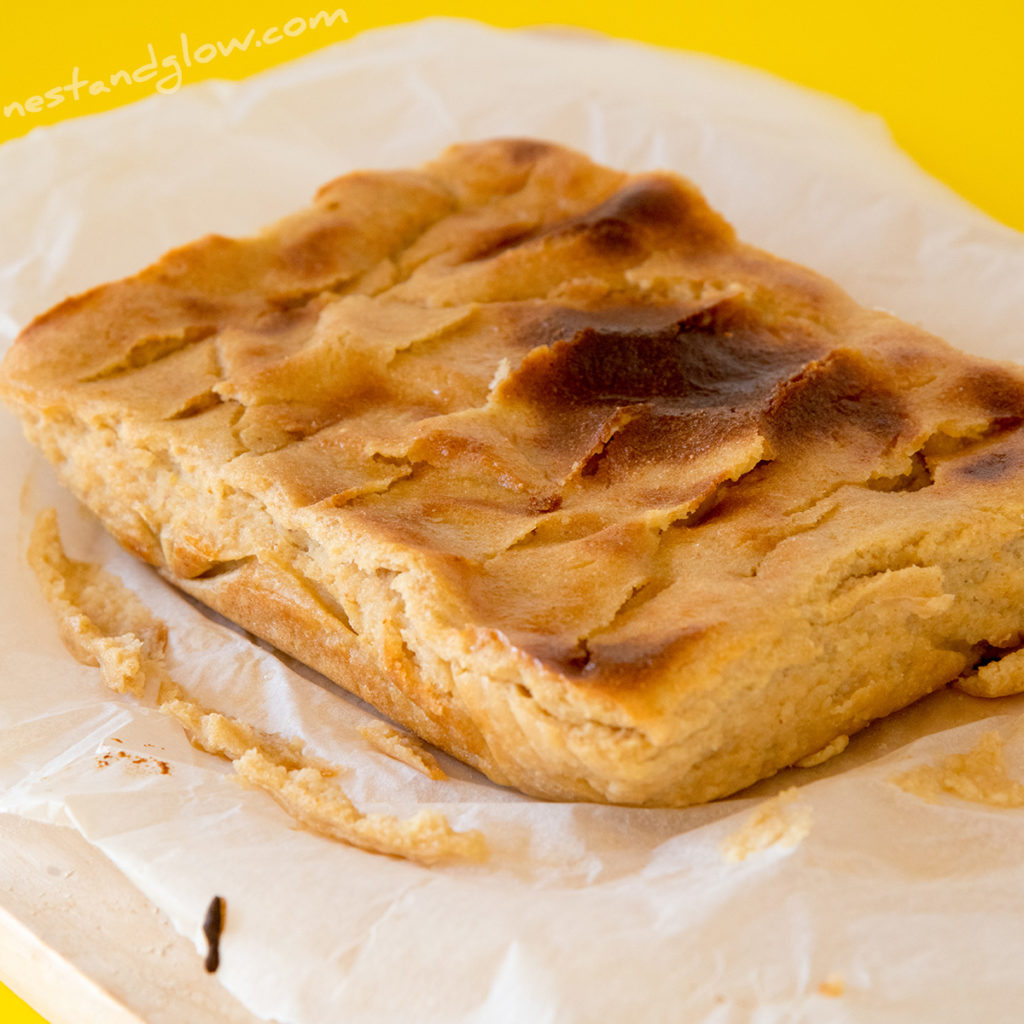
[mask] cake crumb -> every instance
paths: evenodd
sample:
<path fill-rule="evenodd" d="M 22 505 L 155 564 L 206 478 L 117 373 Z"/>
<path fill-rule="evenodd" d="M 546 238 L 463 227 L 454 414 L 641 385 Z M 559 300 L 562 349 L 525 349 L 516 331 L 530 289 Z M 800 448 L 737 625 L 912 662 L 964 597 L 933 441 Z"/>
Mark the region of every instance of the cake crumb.
<path fill-rule="evenodd" d="M 1024 650 L 1017 649 L 983 665 L 973 674 L 954 681 L 953 686 L 967 695 L 984 698 L 995 698 L 1015 695 L 1024 692 Z"/>
<path fill-rule="evenodd" d="M 737 863 L 745 860 L 752 855 L 775 846 L 782 848 L 795 848 L 810 832 L 812 821 L 812 808 L 799 800 L 799 790 L 795 787 L 790 787 L 759 805 L 746 821 L 742 827 L 722 844 L 721 851 L 726 861 Z"/>
<path fill-rule="evenodd" d="M 832 998 L 837 998 L 842 997 L 845 993 L 845 981 L 842 975 L 838 973 L 832 973 L 825 978 L 818 986 L 818 991 L 821 995 Z"/>
<path fill-rule="evenodd" d="M 968 753 L 951 755 L 934 765 L 923 765 L 892 777 L 890 781 L 905 791 L 931 803 L 938 803 L 943 795 L 952 795 L 967 801 L 997 807 L 1024 807 L 1024 785 L 1010 777 L 1005 757 L 1004 740 L 997 732 L 985 732 Z"/>
<path fill-rule="evenodd" d="M 245 782 L 268 793 L 301 824 L 315 832 L 373 852 L 384 853 L 430 865 L 448 859 L 485 860 L 488 848 L 481 832 L 456 832 L 442 813 L 426 809 L 405 820 L 386 815 L 360 813 L 334 779 L 338 769 L 305 756 L 299 741 L 283 739 L 259 732 L 250 725 L 206 709 L 179 696 L 160 706 L 181 723 L 196 747 L 231 760 L 237 774 Z"/>
<path fill-rule="evenodd" d="M 822 749 L 795 762 L 795 766 L 801 768 L 808 768 L 817 766 L 826 762 L 844 751 L 849 744 L 849 735 L 840 735 Z"/>
<path fill-rule="evenodd" d="M 99 667 L 109 688 L 142 698 L 150 681 L 155 682 L 158 710 L 178 720 L 196 748 L 230 759 L 240 779 L 267 792 L 304 826 L 323 835 L 369 851 L 393 855 L 430 865 L 446 859 L 484 860 L 488 852 L 484 836 L 476 831 L 456 832 L 442 813 L 425 808 L 408 819 L 359 812 L 334 779 L 339 769 L 305 754 L 301 741 L 275 736 L 195 703 L 170 677 L 163 664 L 167 635 L 166 627 L 117 579 L 92 563 L 71 561 L 64 552 L 54 509 L 39 514 L 29 546 L 29 561 L 52 608 L 68 650 L 82 663 Z M 97 767 L 108 767 L 115 755 L 108 752 L 96 758 Z M 162 775 L 170 772 L 165 762 L 155 762 Z M 152 759 L 136 758 L 130 762 L 137 765 Z M 123 749 L 115 757 L 132 759 Z"/>
<path fill-rule="evenodd" d="M 375 721 L 358 727 L 359 734 L 365 739 L 378 751 L 413 768 L 432 779 L 440 781 L 449 778 L 434 757 L 417 737 L 401 731 L 382 721 Z"/>
<path fill-rule="evenodd" d="M 358 811 L 341 788 L 313 768 L 289 769 L 275 763 L 256 747 L 247 751 L 234 765 L 242 779 L 268 793 L 302 824 L 316 832 L 368 850 L 397 856 L 428 865 L 454 858 L 478 862 L 485 860 L 488 852 L 483 835 L 477 831 L 455 832 L 445 816 L 436 810 L 424 809 L 407 819 L 399 819 L 389 815 L 363 814 Z"/>
<path fill-rule="evenodd" d="M 157 669 L 166 646 L 166 626 L 152 615 L 142 602 L 117 579 L 94 564 L 68 559 L 61 543 L 55 509 L 48 509 L 38 516 L 31 535 L 27 555 L 29 563 L 39 581 L 44 597 L 56 616 L 62 641 L 70 653 L 81 663 L 100 668 L 105 683 L 114 691 L 142 696 L 148 681 Z"/>
<path fill-rule="evenodd" d="M 160 710 L 174 718 L 181 724 L 193 745 L 198 749 L 235 761 L 251 748 L 260 748 L 276 762 L 290 769 L 309 766 L 315 762 L 304 755 L 302 742 L 293 739 L 287 740 L 259 731 L 249 724 L 208 709 L 187 698 L 179 687 L 171 689 L 172 696 L 168 699 L 166 690 L 161 695 Z M 335 774 L 334 768 L 318 762 L 317 767 L 325 774 Z"/>

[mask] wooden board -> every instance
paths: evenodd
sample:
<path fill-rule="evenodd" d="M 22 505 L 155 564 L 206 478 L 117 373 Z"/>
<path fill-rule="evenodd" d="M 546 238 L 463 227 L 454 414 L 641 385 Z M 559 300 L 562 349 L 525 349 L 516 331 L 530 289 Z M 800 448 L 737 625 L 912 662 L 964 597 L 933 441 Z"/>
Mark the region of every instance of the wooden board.
<path fill-rule="evenodd" d="M 166 918 L 99 852 L 72 830 L 0 814 L 0 980 L 53 1024 L 258 1024 L 262 1024 L 206 972 L 194 945 L 176 933 Z"/>

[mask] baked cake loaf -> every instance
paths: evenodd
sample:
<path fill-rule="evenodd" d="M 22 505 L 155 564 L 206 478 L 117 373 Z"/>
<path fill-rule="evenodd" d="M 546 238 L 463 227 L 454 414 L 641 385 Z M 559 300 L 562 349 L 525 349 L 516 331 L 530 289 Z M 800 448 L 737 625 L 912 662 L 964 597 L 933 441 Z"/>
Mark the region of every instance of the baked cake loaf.
<path fill-rule="evenodd" d="M 856 303 L 828 280 L 743 244 L 689 183 L 665 172 L 627 176 L 557 146 L 526 139 L 456 146 L 420 171 L 349 174 L 321 188 L 312 207 L 245 241 L 212 235 L 170 253 L 138 275 L 67 300 L 27 327 L 4 360 L 2 392 L 68 485 L 125 546 L 190 595 L 298 658 L 492 779 L 540 797 L 679 806 L 726 795 L 834 744 L 873 720 L 963 676 L 980 693 L 990 678 L 1006 693 L 1024 682 L 1018 647 L 1024 627 L 1024 373 L 961 353 L 919 329 Z"/>

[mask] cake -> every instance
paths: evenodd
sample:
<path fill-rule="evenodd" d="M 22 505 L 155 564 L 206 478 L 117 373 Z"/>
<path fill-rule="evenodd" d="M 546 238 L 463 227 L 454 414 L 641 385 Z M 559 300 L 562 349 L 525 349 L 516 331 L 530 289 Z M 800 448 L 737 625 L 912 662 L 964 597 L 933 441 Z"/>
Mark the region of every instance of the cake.
<path fill-rule="evenodd" d="M 322 187 L 311 206 L 244 240 L 211 235 L 171 252 L 137 275 L 68 299 L 27 326 L 4 359 L 0 392 L 67 485 L 123 545 L 183 591 L 322 673 L 430 742 L 502 783 L 539 798 L 678 807 L 724 796 L 822 751 L 840 750 L 851 733 L 949 683 L 999 677 L 1000 694 L 1017 689 L 1024 610 L 1024 372 L 960 352 L 920 329 L 858 303 L 822 276 L 744 244 L 690 183 L 670 173 L 622 174 L 549 142 L 509 139 L 457 145 L 417 171 L 351 173 Z"/>

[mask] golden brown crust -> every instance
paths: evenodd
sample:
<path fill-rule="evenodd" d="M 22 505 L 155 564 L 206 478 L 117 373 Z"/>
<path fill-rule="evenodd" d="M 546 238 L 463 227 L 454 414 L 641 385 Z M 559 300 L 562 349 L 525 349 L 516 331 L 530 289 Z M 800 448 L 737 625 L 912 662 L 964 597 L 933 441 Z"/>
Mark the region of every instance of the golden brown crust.
<path fill-rule="evenodd" d="M 1020 486 L 1024 379 L 1018 370 L 960 354 L 918 329 L 858 305 L 820 276 L 743 245 L 690 184 L 664 172 L 627 177 L 559 147 L 527 139 L 457 146 L 419 172 L 351 174 L 322 188 L 313 207 L 246 241 L 210 237 L 175 251 L 141 274 L 68 301 L 29 325 L 6 359 L 2 389 L 69 483 L 124 544 L 196 597 L 323 671 L 428 740 L 503 781 L 540 796 L 679 805 L 725 794 L 803 758 L 1018 644 L 1024 625 Z"/>

